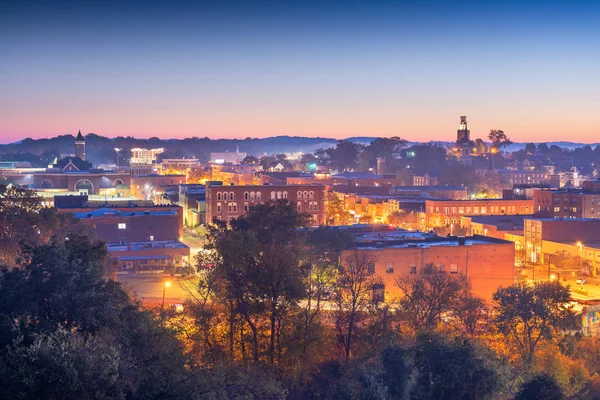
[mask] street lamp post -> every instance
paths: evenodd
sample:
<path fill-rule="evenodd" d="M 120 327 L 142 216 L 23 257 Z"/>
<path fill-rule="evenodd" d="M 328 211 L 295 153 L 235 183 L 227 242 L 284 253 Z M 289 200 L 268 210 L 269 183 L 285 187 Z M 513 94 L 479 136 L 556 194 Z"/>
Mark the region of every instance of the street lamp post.
<path fill-rule="evenodd" d="M 171 286 L 171 282 L 170 281 L 166 281 L 164 284 L 163 288 L 163 292 L 161 310 L 161 324 L 163 323 L 165 315 L 164 312 L 165 298 L 166 292 L 166 288 L 170 287 Z"/>

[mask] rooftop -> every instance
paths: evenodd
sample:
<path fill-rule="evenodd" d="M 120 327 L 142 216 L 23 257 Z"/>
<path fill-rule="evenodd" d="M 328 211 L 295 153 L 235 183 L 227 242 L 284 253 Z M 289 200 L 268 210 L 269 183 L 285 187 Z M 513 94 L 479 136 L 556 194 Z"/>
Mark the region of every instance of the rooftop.
<path fill-rule="evenodd" d="M 107 208 L 100 208 L 98 209 L 91 209 L 86 212 L 78 212 L 74 213 L 76 218 L 84 219 L 89 218 L 112 217 L 124 217 L 147 216 L 166 216 L 177 215 L 176 209 L 160 210 L 161 211 L 155 210 L 127 211 L 123 211 L 115 209 Z"/>
<path fill-rule="evenodd" d="M 137 242 L 131 242 L 127 244 L 111 243 L 113 244 L 105 244 L 109 252 L 132 251 L 145 251 L 155 249 L 165 249 L 169 248 L 174 249 L 184 249 L 189 248 L 189 246 L 177 240 L 172 240 L 168 241 L 159 241 Z"/>

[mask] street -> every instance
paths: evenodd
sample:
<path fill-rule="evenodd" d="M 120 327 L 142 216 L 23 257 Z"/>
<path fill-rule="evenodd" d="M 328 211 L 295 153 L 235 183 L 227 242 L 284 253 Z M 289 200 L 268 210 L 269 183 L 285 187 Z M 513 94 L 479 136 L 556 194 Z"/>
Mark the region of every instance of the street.
<path fill-rule="evenodd" d="M 587 282 L 582 285 L 576 283 L 576 280 L 580 278 L 576 276 L 570 276 L 559 275 L 562 283 L 570 286 L 571 291 L 573 298 L 583 300 L 600 299 L 600 279 L 591 277 L 585 277 Z M 535 266 L 535 270 L 532 266 L 527 266 L 522 271 L 522 275 L 527 282 L 533 282 L 535 273 L 535 282 L 546 281 L 550 279 L 555 279 L 559 276 L 558 272 L 551 269 L 549 273 L 547 266 Z"/>
<path fill-rule="evenodd" d="M 152 275 L 117 275 L 117 281 L 122 283 L 124 288 L 133 292 L 137 297 L 141 301 L 145 304 L 154 304 L 158 305 L 162 304 L 163 290 L 165 291 L 165 304 L 173 304 L 182 303 L 191 296 L 185 286 L 190 286 L 190 281 L 185 278 L 168 276 L 160 274 Z M 167 281 L 171 282 L 170 286 L 165 288 L 165 284 Z"/>
<path fill-rule="evenodd" d="M 198 237 L 193 236 L 186 232 L 183 237 L 182 242 L 190 247 L 190 264 L 195 266 L 195 257 L 198 252 L 203 248 L 204 244 L 204 240 Z"/>

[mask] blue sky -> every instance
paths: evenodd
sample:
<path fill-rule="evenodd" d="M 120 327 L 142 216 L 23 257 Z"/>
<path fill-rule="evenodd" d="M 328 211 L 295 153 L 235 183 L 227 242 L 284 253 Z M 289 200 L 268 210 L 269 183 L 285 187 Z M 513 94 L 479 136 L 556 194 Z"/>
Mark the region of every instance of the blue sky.
<path fill-rule="evenodd" d="M 0 142 L 6 142 L 28 137 L 46 137 L 80 130 L 110 136 L 123 135 L 173 137 L 199 136 L 220 137 L 272 136 L 280 134 L 333 137 L 398 135 L 411 140 L 441 140 L 453 138 L 460 115 L 468 115 L 473 136 L 482 137 L 491 129 L 504 129 L 514 141 L 572 140 L 595 143 L 600 136 L 599 90 L 600 40 L 600 2 L 535 1 L 531 2 L 369 1 L 275 1 L 123 2 L 36 2 L 4 0 L 0 5 Z"/>

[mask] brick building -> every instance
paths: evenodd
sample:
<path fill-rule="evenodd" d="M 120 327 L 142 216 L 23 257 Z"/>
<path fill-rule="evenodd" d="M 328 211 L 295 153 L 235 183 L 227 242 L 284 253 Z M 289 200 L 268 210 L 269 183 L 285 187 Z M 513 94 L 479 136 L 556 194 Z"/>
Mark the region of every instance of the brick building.
<path fill-rule="evenodd" d="M 600 218 L 600 190 L 598 181 L 584 182 L 581 189 L 536 190 L 534 193 L 534 211 L 536 216 L 554 218 Z"/>
<path fill-rule="evenodd" d="M 533 200 L 481 199 L 475 200 L 426 200 L 425 208 L 425 212 L 420 214 L 419 221 L 419 229 L 426 230 L 442 227 L 457 225 L 461 225 L 461 217 L 465 216 L 488 215 L 528 215 L 533 213 Z"/>
<path fill-rule="evenodd" d="M 575 257 L 581 257 L 582 265 L 585 261 L 586 272 L 595 276 L 600 265 L 600 219 L 568 219 L 546 218 L 525 219 L 524 239 L 527 262 L 547 264 L 554 254 L 563 253 Z"/>
<path fill-rule="evenodd" d="M 411 196 L 426 198 L 439 199 L 462 200 L 467 200 L 468 198 L 467 188 L 462 186 L 398 186 L 394 188 L 394 193 L 398 195 Z"/>
<path fill-rule="evenodd" d="M 82 223 L 93 228 L 99 238 L 108 243 L 129 242 L 152 241 L 179 240 L 183 235 L 183 225 L 181 215 L 181 209 L 177 207 L 157 207 L 146 209 L 130 209 L 100 208 L 77 211 L 73 213 Z"/>
<path fill-rule="evenodd" d="M 210 222 L 215 218 L 225 221 L 229 221 L 246 213 L 252 205 L 273 200 L 286 199 L 296 204 L 299 212 L 311 215 L 313 225 L 323 225 L 326 220 L 326 191 L 324 185 L 251 185 L 239 186 L 231 185 L 225 186 L 220 182 L 213 182 L 206 183 L 206 221 Z"/>
<path fill-rule="evenodd" d="M 124 172 L 117 172 L 94 169 L 87 171 L 67 171 L 56 168 L 50 168 L 45 171 L 33 174 L 33 188 L 48 189 L 62 189 L 75 192 L 84 192 L 87 194 L 102 194 L 107 193 L 119 195 L 119 193 L 129 192 L 131 175 Z"/>
<path fill-rule="evenodd" d="M 354 248 L 342 252 L 342 260 L 355 251 L 366 252 L 373 258 L 373 264 L 368 267 L 381 279 L 382 286 L 378 287 L 379 295 L 383 295 L 385 301 L 395 302 L 401 294 L 395 282 L 399 276 L 420 273 L 426 265 L 432 264 L 451 274 L 464 274 L 470 280 L 474 294 L 490 302 L 493 294 L 499 287 L 513 284 L 515 271 L 514 262 L 515 251 L 513 242 L 480 236 L 447 238 L 418 232 L 410 232 L 401 230 L 365 232 L 356 236 L 356 243 Z"/>
<path fill-rule="evenodd" d="M 183 235 L 181 208 L 176 206 L 166 207 L 156 206 L 143 209 L 135 207 L 107 208 L 61 208 L 60 212 L 69 212 L 79 219 L 82 223 L 91 227 L 99 238 L 105 241 L 109 254 L 116 262 L 115 268 L 119 271 L 136 272 L 156 272 L 181 267 L 190 262 L 190 248 L 179 240 Z"/>
<path fill-rule="evenodd" d="M 503 215 L 501 216 L 466 216 L 461 218 L 461 221 L 463 228 L 467 229 L 467 234 L 472 236 L 477 235 L 509 240 L 507 235 L 523 235 L 524 229 L 524 221 L 527 216 L 514 215 L 516 216 Z"/>

